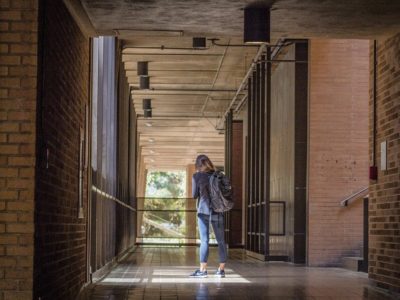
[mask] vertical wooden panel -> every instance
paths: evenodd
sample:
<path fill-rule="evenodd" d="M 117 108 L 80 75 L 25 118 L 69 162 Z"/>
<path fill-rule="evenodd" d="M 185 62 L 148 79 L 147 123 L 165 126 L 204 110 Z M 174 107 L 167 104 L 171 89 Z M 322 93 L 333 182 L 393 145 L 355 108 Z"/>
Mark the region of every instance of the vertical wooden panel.
<path fill-rule="evenodd" d="M 294 225 L 293 232 L 294 236 L 293 245 L 293 255 L 291 259 L 294 263 L 306 263 L 306 219 L 307 213 L 306 208 L 307 186 L 307 149 L 308 117 L 308 64 L 295 64 L 295 99 L 294 110 L 295 114 L 294 149 L 295 164 L 294 169 Z M 295 59 L 301 61 L 308 61 L 308 43 L 298 43 L 295 49 Z"/>
<path fill-rule="evenodd" d="M 260 65 L 260 107 L 259 111 L 260 117 L 260 131 L 258 137 L 260 141 L 259 163 L 260 167 L 259 178 L 259 186 L 260 184 L 259 193 L 259 200 L 260 206 L 259 208 L 260 228 L 259 232 L 260 236 L 260 253 L 265 253 L 265 237 L 264 225 L 267 220 L 265 214 L 265 189 L 264 185 L 265 179 L 265 173 L 264 162 L 265 158 L 264 154 L 265 150 L 265 131 L 264 126 L 266 119 L 265 120 L 266 92 L 266 86 L 265 82 L 266 78 L 265 55 L 262 55 Z"/>
<path fill-rule="evenodd" d="M 271 161 L 270 166 L 270 197 L 271 201 L 284 201 L 286 204 L 286 231 L 286 235 L 282 236 L 274 236 L 270 243 L 270 253 L 274 256 L 282 256 L 291 257 L 293 249 L 293 218 L 294 196 L 294 162 L 295 158 L 294 151 L 294 135 L 295 127 L 306 126 L 306 124 L 295 124 L 295 63 L 280 63 L 274 65 L 274 69 L 271 79 L 271 131 L 270 154 Z M 295 44 L 285 48 L 285 53 L 279 56 L 280 59 L 291 60 L 295 60 Z M 280 211 L 274 211 L 275 215 Z"/>
<path fill-rule="evenodd" d="M 265 141 L 264 152 L 263 152 L 265 156 L 264 161 L 264 191 L 265 203 L 263 208 L 265 212 L 266 219 L 264 223 L 265 244 L 264 247 L 265 250 L 263 254 L 267 260 L 270 254 L 269 251 L 269 230 L 270 200 L 270 148 L 271 126 L 271 67 L 271 63 L 266 63 L 266 67 L 265 86 L 266 90 L 265 103 L 265 124 L 263 125 L 264 131 Z M 269 60 L 271 59 L 271 50 L 272 49 L 268 48 L 266 54 L 266 59 Z"/>
<path fill-rule="evenodd" d="M 242 215 L 242 205 L 243 201 L 242 198 L 243 160 L 243 121 L 238 121 L 234 120 L 232 124 L 232 146 L 231 151 L 232 155 L 231 172 L 231 179 L 233 188 L 234 196 L 234 202 L 235 204 L 233 208 L 230 212 L 229 225 L 229 242 L 230 247 L 237 247 L 242 245 L 242 222 L 240 222 Z"/>
<path fill-rule="evenodd" d="M 251 165 L 252 157 L 251 153 L 252 149 L 251 137 L 252 123 L 252 108 L 253 104 L 252 95 L 253 95 L 251 87 L 252 87 L 252 80 L 253 79 L 249 78 L 247 88 L 248 95 L 247 114 L 247 129 L 246 152 L 246 210 L 246 225 L 247 223 L 246 230 L 246 249 L 250 251 L 251 249 L 251 232 L 252 228 L 251 224 L 252 220 L 251 211 L 251 199 L 252 183 L 251 174 L 252 170 Z"/>
<path fill-rule="evenodd" d="M 255 166 L 257 162 L 257 142 L 255 133 L 257 129 L 256 127 L 257 121 L 257 115 L 256 117 L 257 109 L 257 84 L 256 71 L 253 71 L 252 92 L 253 97 L 252 102 L 253 100 L 252 111 L 252 121 L 251 140 L 252 152 L 251 150 L 252 155 L 251 162 L 251 175 L 252 179 L 251 194 L 251 206 L 252 228 L 251 234 L 252 245 L 251 250 L 256 252 L 257 244 L 256 232 L 257 224 L 257 217 L 255 208 L 257 204 L 256 198 L 257 192 L 257 175 Z"/>

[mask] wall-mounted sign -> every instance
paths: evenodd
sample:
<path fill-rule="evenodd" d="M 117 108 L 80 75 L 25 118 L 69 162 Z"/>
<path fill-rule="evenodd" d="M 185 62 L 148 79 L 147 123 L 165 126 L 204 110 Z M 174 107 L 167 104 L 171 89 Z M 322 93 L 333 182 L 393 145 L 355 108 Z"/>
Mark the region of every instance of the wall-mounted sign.
<path fill-rule="evenodd" d="M 381 170 L 387 170 L 387 142 L 386 140 L 382 142 L 381 143 Z"/>

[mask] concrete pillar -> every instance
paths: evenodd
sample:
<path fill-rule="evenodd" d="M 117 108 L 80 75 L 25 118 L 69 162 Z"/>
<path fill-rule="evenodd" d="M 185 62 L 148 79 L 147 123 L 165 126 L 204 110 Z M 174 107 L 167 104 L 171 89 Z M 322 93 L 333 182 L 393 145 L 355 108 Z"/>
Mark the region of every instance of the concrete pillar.
<path fill-rule="evenodd" d="M 196 237 L 196 222 L 197 218 L 195 212 L 188 212 L 187 211 L 185 221 L 186 219 L 186 236 L 195 239 L 187 239 L 186 242 L 189 243 L 196 243 L 196 239 L 193 237 Z M 187 165 L 186 169 L 187 179 L 187 189 L 186 187 L 187 194 L 187 198 L 192 198 L 192 177 L 195 172 L 195 168 L 194 164 L 189 164 L 191 165 Z M 187 199 L 185 209 L 188 210 L 196 210 L 196 201 L 191 199 Z"/>

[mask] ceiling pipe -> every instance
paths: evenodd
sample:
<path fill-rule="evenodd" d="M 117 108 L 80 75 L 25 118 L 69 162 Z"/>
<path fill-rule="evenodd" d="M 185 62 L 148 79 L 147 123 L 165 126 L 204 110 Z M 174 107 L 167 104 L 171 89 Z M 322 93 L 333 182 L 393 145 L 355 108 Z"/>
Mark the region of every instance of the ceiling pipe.
<path fill-rule="evenodd" d="M 159 36 L 174 37 L 184 36 L 184 31 L 182 30 L 159 29 L 142 29 L 122 28 L 115 28 L 111 30 L 115 33 L 114 34 L 118 36 L 123 35 L 122 32 L 125 32 L 136 33 L 136 35 L 137 36 L 147 36 L 145 37 L 151 36 L 155 37 Z M 142 33 L 145 35 L 138 35 L 137 33 Z"/>
<path fill-rule="evenodd" d="M 214 79 L 212 85 L 212 89 L 213 89 L 218 78 L 220 73 L 221 68 L 227 52 L 228 46 L 227 46 L 224 51 L 219 63 L 216 74 L 215 73 Z M 203 114 L 210 98 L 210 93 L 209 93 L 206 98 L 205 102 L 204 103 L 201 111 L 202 113 Z"/>
<path fill-rule="evenodd" d="M 211 38 L 207 40 L 210 40 L 212 43 L 212 45 L 223 47 L 258 47 L 261 45 L 257 44 L 220 44 L 215 41 L 217 41 L 220 39 L 216 38 Z M 279 44 L 272 44 L 274 45 L 266 44 L 265 43 L 265 47 L 268 48 L 277 48 L 283 46 Z M 289 44 L 291 44 L 290 42 Z"/>
<path fill-rule="evenodd" d="M 201 50 L 207 50 L 211 49 L 209 47 L 203 48 L 184 47 L 167 47 L 163 45 L 159 46 L 146 46 L 148 47 L 142 46 L 133 46 L 127 45 L 123 47 L 123 50 L 128 49 L 142 49 L 147 50 L 151 49 L 156 50 Z"/>
<path fill-rule="evenodd" d="M 259 45 L 259 49 L 248 70 L 246 74 L 241 83 L 228 107 L 217 124 L 215 129 L 219 130 L 223 130 L 220 127 L 220 122 L 224 123 L 224 120 L 227 115 L 232 108 L 237 98 L 241 93 L 241 92 L 247 84 L 247 80 L 251 75 L 253 71 L 254 66 L 256 65 L 257 61 L 265 50 L 265 44 Z"/>
<path fill-rule="evenodd" d="M 251 65 L 250 66 L 248 71 L 237 91 L 237 93 L 229 105 L 224 114 L 219 121 L 216 130 L 224 130 L 220 128 L 221 124 L 233 106 L 240 92 L 246 87 L 248 78 L 252 73 L 254 66 L 259 62 L 263 62 L 278 63 L 282 62 L 299 63 L 308 63 L 308 61 L 284 60 L 272 59 L 277 56 L 282 48 L 291 45 L 295 43 L 304 43 L 308 42 L 304 40 L 292 39 L 291 40 L 285 39 L 280 39 L 271 55 L 271 60 L 259 60 L 259 58 L 266 48 L 269 46 L 265 44 L 261 45 L 259 50 Z M 237 114 L 247 99 L 246 94 L 239 103 L 234 111 Z"/>
<path fill-rule="evenodd" d="M 168 50 L 209 50 L 210 48 L 206 46 L 206 38 L 204 37 L 193 37 L 192 40 L 192 47 L 167 47 L 163 45 L 159 46 L 160 47 L 152 46 L 145 47 L 143 46 L 132 46 L 126 45 L 121 49 L 127 49 L 131 48 L 136 49 L 147 49 Z"/>
<path fill-rule="evenodd" d="M 308 63 L 308 61 L 296 60 L 285 60 L 277 59 L 274 59 L 270 60 L 259 60 L 258 62 L 276 63 L 282 63 L 282 62 L 286 63 L 284 62 L 291 63 Z"/>
<path fill-rule="evenodd" d="M 259 45 L 254 45 L 238 44 L 222 44 L 215 42 L 219 40 L 218 38 L 209 38 L 211 39 L 207 39 L 211 41 L 212 45 L 218 46 L 221 47 L 259 47 Z"/>
<path fill-rule="evenodd" d="M 246 93 L 238 104 L 234 112 L 234 113 L 238 113 L 241 109 L 242 105 L 244 104 L 247 99 L 248 95 Z"/>
<path fill-rule="evenodd" d="M 161 89 L 149 88 L 148 91 L 153 91 L 168 92 L 172 91 L 173 92 L 187 92 L 185 91 L 192 92 L 235 92 L 238 90 L 234 89 L 197 89 L 193 88 L 189 89 L 167 89 L 165 88 Z M 140 91 L 143 89 L 132 87 L 131 86 L 131 91 Z"/>

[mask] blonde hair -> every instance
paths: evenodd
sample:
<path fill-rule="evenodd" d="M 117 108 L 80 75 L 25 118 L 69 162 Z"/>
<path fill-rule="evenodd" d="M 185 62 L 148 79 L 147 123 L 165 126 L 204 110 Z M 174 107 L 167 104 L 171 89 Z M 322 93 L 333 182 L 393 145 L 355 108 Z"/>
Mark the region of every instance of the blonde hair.
<path fill-rule="evenodd" d="M 196 159 L 195 166 L 198 171 L 202 172 L 206 172 L 215 171 L 215 168 L 213 164 L 209 158 L 205 155 L 199 155 Z"/>

